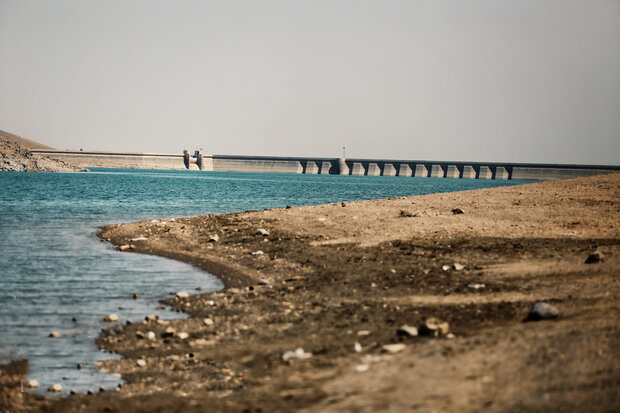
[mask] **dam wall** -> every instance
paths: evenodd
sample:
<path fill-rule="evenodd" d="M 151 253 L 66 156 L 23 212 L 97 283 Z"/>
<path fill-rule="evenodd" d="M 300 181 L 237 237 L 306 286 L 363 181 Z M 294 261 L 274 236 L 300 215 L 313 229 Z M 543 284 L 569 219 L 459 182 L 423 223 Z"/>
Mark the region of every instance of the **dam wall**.
<path fill-rule="evenodd" d="M 326 158 L 257 156 L 227 155 L 209 155 L 196 151 L 192 154 L 186 151 L 182 154 L 131 153 L 34 150 L 32 152 L 73 163 L 85 167 L 120 168 L 185 170 L 276 173 L 311 174 L 324 175 L 328 174 L 428 178 L 519 180 L 552 180 L 620 171 L 620 166 L 604 165 L 551 164 L 442 161 Z"/>

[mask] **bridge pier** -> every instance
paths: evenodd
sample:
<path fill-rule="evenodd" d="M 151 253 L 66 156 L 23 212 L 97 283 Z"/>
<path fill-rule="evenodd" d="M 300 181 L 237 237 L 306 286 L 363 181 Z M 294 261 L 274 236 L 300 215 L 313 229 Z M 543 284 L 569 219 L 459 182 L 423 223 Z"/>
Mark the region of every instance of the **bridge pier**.
<path fill-rule="evenodd" d="M 383 172 L 383 176 L 396 176 L 397 172 L 397 171 L 393 164 L 391 163 L 385 163 L 384 165 Z"/>
<path fill-rule="evenodd" d="M 380 176 L 381 174 L 381 170 L 378 164 L 376 163 L 370 163 L 369 162 L 367 175 L 370 176 Z"/>
<path fill-rule="evenodd" d="M 365 170 L 363 164 L 359 162 L 354 162 L 356 163 L 353 163 L 352 171 L 351 175 L 356 175 L 361 176 L 365 175 Z"/>
<path fill-rule="evenodd" d="M 349 167 L 347 166 L 345 158 L 339 158 L 338 160 L 339 170 L 339 174 L 342 175 L 349 175 Z"/>
<path fill-rule="evenodd" d="M 444 176 L 444 171 L 441 165 L 437 164 L 433 164 L 431 168 L 431 170 L 430 177 L 437 178 L 443 178 Z"/>
<path fill-rule="evenodd" d="M 507 180 L 509 176 L 508 172 L 505 167 L 501 166 L 497 166 L 496 168 L 495 175 L 494 179 L 503 180 Z"/>
<path fill-rule="evenodd" d="M 466 166 L 463 166 L 463 170 L 461 178 L 466 179 L 475 179 L 476 177 L 476 172 L 473 166 L 468 165 L 464 165 Z"/>
<path fill-rule="evenodd" d="M 413 172 L 409 164 L 401 163 L 399 167 L 398 174 L 399 177 L 411 177 Z"/>
<path fill-rule="evenodd" d="M 446 173 L 446 178 L 459 178 L 460 173 L 456 165 L 448 165 Z"/>
<path fill-rule="evenodd" d="M 319 168 L 316 162 L 312 161 L 307 161 L 305 170 L 305 174 L 318 174 L 319 172 Z"/>
<path fill-rule="evenodd" d="M 425 164 L 416 164 L 414 175 L 414 177 L 428 177 L 428 170 Z"/>
<path fill-rule="evenodd" d="M 478 176 L 477 178 L 480 179 L 492 179 L 492 172 L 488 166 L 480 166 Z"/>

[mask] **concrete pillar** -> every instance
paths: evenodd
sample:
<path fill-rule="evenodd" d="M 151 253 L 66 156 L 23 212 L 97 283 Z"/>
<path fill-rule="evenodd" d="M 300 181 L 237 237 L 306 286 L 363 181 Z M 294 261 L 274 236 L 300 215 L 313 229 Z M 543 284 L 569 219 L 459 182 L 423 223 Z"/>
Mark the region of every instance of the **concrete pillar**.
<path fill-rule="evenodd" d="M 323 175 L 329 174 L 329 172 L 332 166 L 332 163 L 328 161 L 322 161 L 318 163 L 320 164 L 320 169 L 319 173 Z"/>
<path fill-rule="evenodd" d="M 508 176 L 508 172 L 505 167 L 499 166 L 497 167 L 496 168 L 495 179 L 503 180 L 507 180 L 509 175 Z"/>
<path fill-rule="evenodd" d="M 430 177 L 439 178 L 443 178 L 444 174 L 444 172 L 442 166 L 437 164 L 433 164 L 431 168 L 431 172 Z"/>
<path fill-rule="evenodd" d="M 339 158 L 338 160 L 339 170 L 339 174 L 342 175 L 349 175 L 349 168 L 346 163 L 345 158 Z"/>
<path fill-rule="evenodd" d="M 472 166 L 469 166 L 467 165 L 463 167 L 463 173 L 462 178 L 465 179 L 475 179 L 476 177 L 476 172 Z"/>
<path fill-rule="evenodd" d="M 411 177 L 412 175 L 412 171 L 411 167 L 407 164 L 402 163 L 401 165 L 400 163 L 398 174 L 399 177 Z"/>
<path fill-rule="evenodd" d="M 362 163 L 356 162 L 353 164 L 352 171 L 351 175 L 365 175 L 365 171 L 363 166 Z"/>
<path fill-rule="evenodd" d="M 479 175 L 478 174 L 478 179 L 492 179 L 492 173 L 489 167 L 487 166 L 480 166 Z"/>
<path fill-rule="evenodd" d="M 415 170 L 414 177 L 428 177 L 428 171 L 425 165 L 423 164 L 416 164 Z"/>
<path fill-rule="evenodd" d="M 459 178 L 459 172 L 458 168 L 454 165 L 448 165 L 446 174 L 446 178 Z"/>
<path fill-rule="evenodd" d="M 385 163 L 384 166 L 383 172 L 383 176 L 396 176 L 397 171 L 393 164 L 391 163 Z"/>
<path fill-rule="evenodd" d="M 187 170 L 190 166 L 190 157 L 188 149 L 183 151 L 184 164 Z"/>
<path fill-rule="evenodd" d="M 196 163 L 198 167 L 199 170 L 203 170 L 203 157 L 202 153 L 198 150 L 196 150 L 194 154 L 194 158 L 196 159 Z"/>
<path fill-rule="evenodd" d="M 318 174 L 319 170 L 319 168 L 316 162 L 312 161 L 307 161 L 305 173 L 308 174 Z"/>
<path fill-rule="evenodd" d="M 367 175 L 370 176 L 380 176 L 381 174 L 381 170 L 378 164 L 376 163 L 370 163 L 369 162 Z"/>
<path fill-rule="evenodd" d="M 297 161 L 297 165 L 296 172 L 298 174 L 303 174 L 303 166 L 301 162 L 302 161 Z"/>

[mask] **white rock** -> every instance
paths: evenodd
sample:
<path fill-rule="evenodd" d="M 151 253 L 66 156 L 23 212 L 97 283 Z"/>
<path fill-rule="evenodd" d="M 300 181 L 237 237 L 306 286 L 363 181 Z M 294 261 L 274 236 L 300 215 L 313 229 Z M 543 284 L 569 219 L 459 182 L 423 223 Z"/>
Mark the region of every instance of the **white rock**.
<path fill-rule="evenodd" d="M 61 392 L 62 390 L 62 385 L 57 383 L 51 386 L 47 389 L 49 393 L 50 392 Z"/>
<path fill-rule="evenodd" d="M 382 346 L 382 349 L 387 352 L 392 353 L 397 353 L 403 351 L 406 347 L 404 344 L 400 343 L 396 344 L 387 344 Z"/>
<path fill-rule="evenodd" d="M 149 331 L 148 333 L 147 331 L 146 337 L 151 340 L 154 340 L 156 337 L 155 333 L 153 331 Z"/>
<path fill-rule="evenodd" d="M 184 298 L 188 298 L 190 297 L 189 293 L 185 292 L 186 291 L 176 292 L 176 297 L 184 299 Z"/>
<path fill-rule="evenodd" d="M 119 318 L 117 314 L 112 313 L 104 317 L 104 321 L 107 322 L 117 322 Z"/>
<path fill-rule="evenodd" d="M 205 303 L 210 306 L 214 306 L 215 304 L 216 303 L 212 300 L 209 300 Z"/>
<path fill-rule="evenodd" d="M 138 238 L 133 238 L 129 240 L 132 242 L 141 241 L 145 241 L 148 239 L 145 237 L 136 237 Z"/>
<path fill-rule="evenodd" d="M 312 357 L 312 353 L 304 351 L 303 348 L 300 347 L 293 351 L 288 351 L 283 354 L 282 359 L 285 361 L 296 359 L 301 360 L 307 359 Z"/>
<path fill-rule="evenodd" d="M 142 359 L 139 359 L 136 361 L 136 365 L 139 367 L 144 367 L 148 364 L 147 363 L 146 361 Z"/>
<path fill-rule="evenodd" d="M 49 337 L 57 338 L 61 337 L 61 334 L 59 332 L 53 331 L 49 334 Z"/>
<path fill-rule="evenodd" d="M 204 324 L 208 326 L 212 326 L 214 323 L 214 321 L 210 318 L 205 318 L 203 321 Z"/>
<path fill-rule="evenodd" d="M 270 235 L 270 234 L 266 229 L 262 228 L 258 228 L 254 233 L 254 235 L 259 235 L 264 236 L 266 237 Z"/>
<path fill-rule="evenodd" d="M 448 271 L 450 268 L 451 267 L 447 265 L 443 265 L 442 267 L 443 271 Z"/>
<path fill-rule="evenodd" d="M 251 252 L 252 257 L 253 256 L 257 256 L 262 255 L 264 254 L 262 250 L 259 250 Z"/>
<path fill-rule="evenodd" d="M 357 335 L 360 336 L 367 336 L 371 334 L 371 332 L 367 330 L 361 330 L 357 332 Z"/>
<path fill-rule="evenodd" d="M 359 342 L 355 342 L 354 344 L 354 348 L 355 352 L 359 352 L 358 353 L 362 352 L 362 347 L 360 343 Z"/>
<path fill-rule="evenodd" d="M 214 234 L 210 236 L 208 242 L 218 242 L 219 240 L 219 236 L 216 234 Z"/>
<path fill-rule="evenodd" d="M 328 219 L 325 217 L 321 217 L 317 219 L 319 222 L 324 222 Z"/>
<path fill-rule="evenodd" d="M 183 339 L 181 340 L 187 339 L 189 335 L 188 334 L 187 332 L 181 332 L 177 334 L 178 338 Z"/>
<path fill-rule="evenodd" d="M 454 263 L 453 265 L 453 269 L 457 271 L 463 270 L 465 267 L 465 266 L 459 263 Z"/>
<path fill-rule="evenodd" d="M 485 284 L 475 283 L 474 284 L 470 284 L 469 283 L 468 288 L 475 290 L 479 290 L 485 288 L 486 286 Z"/>
<path fill-rule="evenodd" d="M 368 370 L 369 368 L 370 367 L 366 364 L 356 365 L 355 370 L 358 372 L 364 372 Z"/>
<path fill-rule="evenodd" d="M 36 388 L 40 385 L 39 384 L 37 380 L 31 380 L 26 383 L 26 384 L 27 387 L 32 388 Z"/>

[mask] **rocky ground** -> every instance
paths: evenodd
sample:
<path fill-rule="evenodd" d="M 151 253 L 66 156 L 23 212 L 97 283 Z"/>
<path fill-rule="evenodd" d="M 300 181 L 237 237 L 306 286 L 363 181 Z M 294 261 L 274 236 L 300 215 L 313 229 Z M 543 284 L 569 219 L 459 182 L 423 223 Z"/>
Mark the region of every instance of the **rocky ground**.
<path fill-rule="evenodd" d="M 414 197 L 141 222 L 103 228 L 101 235 L 125 253 L 156 254 L 188 262 L 221 277 L 228 289 L 220 292 L 188 296 L 180 291 L 164 303 L 191 315 L 187 320 L 150 320 L 128 324 L 121 320 L 98 338 L 99 347 L 124 355 L 124 359 L 102 363 L 100 368 L 121 374 L 127 382 L 120 390 L 56 400 L 32 397 L 5 386 L 3 404 L 21 410 L 72 411 L 395 411 L 498 411 L 582 411 L 607 412 L 620 410 L 620 173 L 518 186 Z M 531 306 L 538 301 L 550 306 L 530 315 Z"/>
<path fill-rule="evenodd" d="M 37 145 L 37 143 L 0 131 L 0 171 L 29 172 L 71 172 L 88 171 L 87 169 L 58 160 L 47 157 L 32 154 L 29 149 L 32 149 L 32 145 Z M 38 145 L 45 148 L 50 148 L 40 145 Z"/>

